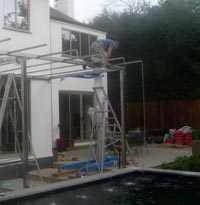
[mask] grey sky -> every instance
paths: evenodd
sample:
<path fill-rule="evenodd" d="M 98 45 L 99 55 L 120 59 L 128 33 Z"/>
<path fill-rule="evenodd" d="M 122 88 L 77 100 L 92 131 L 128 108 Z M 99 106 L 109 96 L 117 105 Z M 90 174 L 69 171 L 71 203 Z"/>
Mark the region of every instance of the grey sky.
<path fill-rule="evenodd" d="M 103 4 L 107 1 L 105 0 L 74 0 L 75 6 L 75 19 L 76 19 L 81 22 L 86 22 L 101 13 L 103 6 Z M 159 0 L 151 0 L 153 4 Z M 53 1 L 54 0 L 51 0 L 51 5 Z"/>

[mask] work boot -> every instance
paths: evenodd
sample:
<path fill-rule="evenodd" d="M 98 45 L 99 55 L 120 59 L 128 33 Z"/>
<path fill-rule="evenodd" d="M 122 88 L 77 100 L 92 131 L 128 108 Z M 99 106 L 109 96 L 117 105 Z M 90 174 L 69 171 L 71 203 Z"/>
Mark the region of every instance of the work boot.
<path fill-rule="evenodd" d="M 107 63 L 107 65 L 106 63 L 104 67 L 108 69 L 111 69 L 111 64 Z"/>
<path fill-rule="evenodd" d="M 87 62 L 92 62 L 91 57 L 92 56 L 85 56 L 87 57 L 83 57 L 83 60 Z"/>

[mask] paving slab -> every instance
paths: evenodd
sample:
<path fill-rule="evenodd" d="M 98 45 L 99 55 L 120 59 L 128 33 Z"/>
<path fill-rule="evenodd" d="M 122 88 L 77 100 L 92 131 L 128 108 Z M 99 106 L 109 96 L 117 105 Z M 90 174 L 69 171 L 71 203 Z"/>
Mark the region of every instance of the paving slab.
<path fill-rule="evenodd" d="M 134 154 L 134 165 L 132 162 L 126 167 L 133 167 L 141 169 L 151 168 L 156 167 L 160 165 L 165 162 L 171 162 L 175 160 L 179 156 L 188 156 L 192 155 L 191 147 L 182 146 L 176 147 L 172 147 L 163 145 L 159 145 L 151 144 L 153 145 L 142 146 L 139 154 Z M 80 177 L 75 170 L 69 170 L 62 174 L 58 174 L 58 168 L 54 168 L 50 168 L 41 170 L 42 175 L 45 179 L 43 184 L 38 180 L 36 180 L 33 176 L 39 175 L 35 172 L 30 172 L 30 187 L 38 187 L 43 185 L 48 184 L 54 183 L 60 181 L 67 181 L 75 178 Z M 81 147 L 83 148 L 67 151 L 67 160 L 57 162 L 57 165 L 75 163 L 78 161 L 84 161 L 88 159 L 88 147 Z M 11 184 L 7 187 L 0 189 L 0 193 L 5 192 L 12 190 L 16 190 L 23 189 L 23 182 L 22 178 L 18 178 L 12 180 L 0 181 L 0 185 L 3 184 Z M 107 169 L 107 172 L 119 169 L 118 166 L 114 166 Z M 89 173 L 89 175 L 94 175 L 98 173 L 98 171 L 94 171 Z M 128 161 L 131 161 L 129 156 L 127 156 Z M 75 158 L 77 160 L 71 160 Z"/>

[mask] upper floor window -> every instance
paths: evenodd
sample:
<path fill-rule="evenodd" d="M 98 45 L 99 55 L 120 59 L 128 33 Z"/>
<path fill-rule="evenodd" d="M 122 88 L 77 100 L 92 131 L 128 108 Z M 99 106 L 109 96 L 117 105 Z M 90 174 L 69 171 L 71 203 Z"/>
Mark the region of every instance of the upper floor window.
<path fill-rule="evenodd" d="M 77 32 L 75 31 L 71 31 L 66 29 L 62 29 L 62 50 L 65 51 L 76 49 L 78 51 L 78 55 L 84 57 L 82 56 L 86 56 L 90 54 L 90 46 L 93 42 L 97 40 L 97 36 L 92 35 L 84 33 Z M 76 55 L 76 53 L 75 52 L 71 52 L 72 55 Z"/>
<path fill-rule="evenodd" d="M 29 0 L 4 0 L 4 26 L 7 28 L 11 28 L 20 30 L 29 31 Z"/>

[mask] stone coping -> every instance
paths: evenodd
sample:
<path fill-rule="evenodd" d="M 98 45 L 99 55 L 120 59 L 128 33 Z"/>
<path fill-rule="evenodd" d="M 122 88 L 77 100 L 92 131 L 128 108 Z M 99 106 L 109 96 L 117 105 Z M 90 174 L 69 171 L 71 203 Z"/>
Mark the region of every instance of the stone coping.
<path fill-rule="evenodd" d="M 25 197 L 29 197 L 37 195 L 42 195 L 40 194 L 56 191 L 62 189 L 78 186 L 86 184 L 92 183 L 110 178 L 119 176 L 131 173 L 138 171 L 140 171 L 144 173 L 167 174 L 174 175 L 179 175 L 193 177 L 200 177 L 200 173 L 183 171 L 163 170 L 164 169 L 147 168 L 143 169 L 133 166 L 117 170 L 113 170 L 111 171 L 90 176 L 86 176 L 81 178 L 59 182 L 54 183 L 45 185 L 38 187 L 36 187 L 25 189 L 14 191 L 4 193 L 0 193 L 0 202 L 23 198 Z"/>

